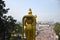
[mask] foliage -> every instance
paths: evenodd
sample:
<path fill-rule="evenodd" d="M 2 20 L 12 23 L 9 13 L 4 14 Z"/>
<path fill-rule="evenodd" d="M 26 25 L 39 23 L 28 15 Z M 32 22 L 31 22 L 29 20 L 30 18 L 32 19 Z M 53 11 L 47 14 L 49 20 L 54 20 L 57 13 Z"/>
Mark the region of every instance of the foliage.
<path fill-rule="evenodd" d="M 57 39 L 60 40 L 60 23 L 56 22 L 58 23 L 55 23 L 55 25 L 54 29 L 59 38 Z"/>
<path fill-rule="evenodd" d="M 60 29 L 60 23 L 56 22 L 55 25 L 54 29 L 57 35 L 59 35 Z"/>
<path fill-rule="evenodd" d="M 6 36 L 10 37 L 11 35 L 11 33 L 15 28 L 16 23 L 15 25 L 16 20 L 12 18 L 14 17 L 11 16 L 7 16 L 3 14 L 7 14 L 7 13 L 9 9 L 10 8 L 5 9 L 5 5 L 6 6 L 4 2 L 5 1 L 0 0 L 0 40 L 4 40 L 5 39 L 5 35 Z"/>
<path fill-rule="evenodd" d="M 21 27 L 22 24 L 21 23 L 17 23 L 16 26 L 16 30 L 17 28 L 16 32 L 18 33 L 22 33 L 22 25 Z"/>

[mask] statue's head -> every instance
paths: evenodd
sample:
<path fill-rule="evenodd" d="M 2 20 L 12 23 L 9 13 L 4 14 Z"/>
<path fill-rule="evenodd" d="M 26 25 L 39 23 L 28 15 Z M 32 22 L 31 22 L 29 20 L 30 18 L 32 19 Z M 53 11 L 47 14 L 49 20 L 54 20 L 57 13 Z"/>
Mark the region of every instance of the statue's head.
<path fill-rule="evenodd" d="M 31 8 L 29 8 L 28 13 L 28 15 L 32 15 L 32 11 Z"/>

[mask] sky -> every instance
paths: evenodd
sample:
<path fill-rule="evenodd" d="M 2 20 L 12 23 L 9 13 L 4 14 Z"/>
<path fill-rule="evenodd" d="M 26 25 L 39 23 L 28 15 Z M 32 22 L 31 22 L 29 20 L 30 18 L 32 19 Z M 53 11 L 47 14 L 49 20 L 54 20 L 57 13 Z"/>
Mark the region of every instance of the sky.
<path fill-rule="evenodd" d="M 28 9 L 31 8 L 32 9 L 32 13 L 33 15 L 37 15 L 37 21 L 49 21 L 60 22 L 60 1 L 58 0 L 4 0 L 6 4 L 6 8 L 10 8 L 10 10 L 9 10 L 7 15 L 10 15 L 16 19 L 16 20 L 21 21 L 22 21 L 22 17 L 28 13 Z"/>

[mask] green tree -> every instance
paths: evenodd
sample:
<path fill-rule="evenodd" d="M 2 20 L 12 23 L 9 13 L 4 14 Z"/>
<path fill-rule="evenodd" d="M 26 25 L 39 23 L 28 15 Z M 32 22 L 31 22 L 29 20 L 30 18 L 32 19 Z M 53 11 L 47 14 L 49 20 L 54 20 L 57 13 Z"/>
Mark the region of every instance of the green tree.
<path fill-rule="evenodd" d="M 22 34 L 22 24 L 21 23 L 17 23 L 16 25 L 16 29 L 18 29 L 18 32 L 17 30 L 15 31 L 21 34 Z"/>
<path fill-rule="evenodd" d="M 14 32 L 15 30 L 15 34 L 17 34 L 17 36 L 12 38 L 11 36 L 11 40 L 22 40 L 21 37 L 20 33 L 21 35 L 22 33 L 22 26 L 21 25 L 23 24 L 19 23 L 16 23 L 15 28 Z"/>
<path fill-rule="evenodd" d="M 7 37 L 6 40 L 10 40 L 11 34 L 12 31 L 15 30 L 16 26 L 15 22 L 17 21 L 15 20 L 14 20 L 12 16 L 9 16 L 4 19 L 7 19 L 5 23 L 6 28 L 5 35 Z"/>
<path fill-rule="evenodd" d="M 5 7 L 4 9 L 5 5 L 4 1 L 0 0 L 0 40 L 4 40 L 5 38 L 5 29 L 6 31 L 5 25 L 5 21 L 3 17 L 4 16 L 2 15 L 7 13 L 9 9 L 5 9 Z"/>
<path fill-rule="evenodd" d="M 10 36 L 11 36 L 11 32 L 16 28 L 14 27 L 15 25 L 16 20 L 12 18 L 14 17 L 10 16 L 7 16 L 3 14 L 7 14 L 7 13 L 9 9 L 10 8 L 5 9 L 5 5 L 6 6 L 3 0 L 0 0 L 0 40 L 5 40 L 5 36 L 9 36 L 7 37 L 8 39 L 9 40 Z"/>
<path fill-rule="evenodd" d="M 60 23 L 56 22 L 55 25 L 54 29 L 56 33 L 59 37 L 59 40 L 60 40 Z"/>

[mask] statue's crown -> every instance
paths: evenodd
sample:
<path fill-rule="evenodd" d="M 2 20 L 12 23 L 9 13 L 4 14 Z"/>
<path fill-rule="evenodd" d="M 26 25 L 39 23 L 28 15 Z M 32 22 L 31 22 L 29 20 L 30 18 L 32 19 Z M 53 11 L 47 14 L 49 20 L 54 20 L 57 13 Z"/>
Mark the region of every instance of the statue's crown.
<path fill-rule="evenodd" d="M 29 8 L 28 12 L 32 12 L 31 8 Z"/>

